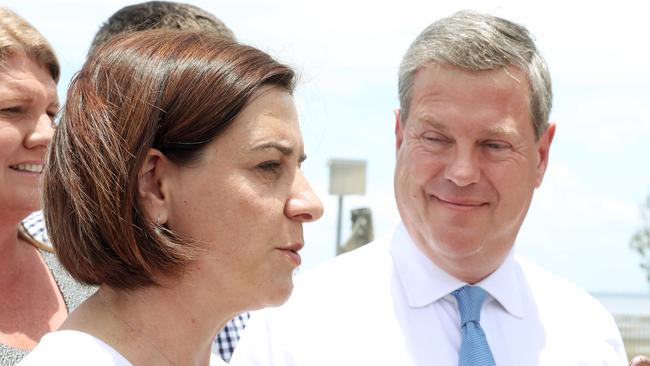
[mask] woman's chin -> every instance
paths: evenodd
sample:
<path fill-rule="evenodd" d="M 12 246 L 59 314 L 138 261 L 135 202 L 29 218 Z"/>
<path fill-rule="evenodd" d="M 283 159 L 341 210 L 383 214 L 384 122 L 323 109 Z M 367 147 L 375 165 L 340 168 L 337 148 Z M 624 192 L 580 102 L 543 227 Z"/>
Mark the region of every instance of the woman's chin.
<path fill-rule="evenodd" d="M 287 284 L 276 289 L 265 298 L 260 307 L 260 308 L 269 307 L 276 307 L 280 306 L 286 302 L 289 298 L 293 290 L 293 282 L 290 280 Z"/>

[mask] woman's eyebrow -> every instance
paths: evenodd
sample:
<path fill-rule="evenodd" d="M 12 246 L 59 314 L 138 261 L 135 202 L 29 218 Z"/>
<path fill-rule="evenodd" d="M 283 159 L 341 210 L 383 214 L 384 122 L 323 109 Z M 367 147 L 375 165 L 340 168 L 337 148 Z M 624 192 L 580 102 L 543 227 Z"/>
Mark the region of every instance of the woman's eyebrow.
<path fill-rule="evenodd" d="M 277 142 L 266 142 L 255 146 L 251 149 L 254 151 L 273 149 L 275 149 L 279 151 L 284 155 L 291 155 L 293 152 L 293 148 L 289 146 L 287 146 Z"/>

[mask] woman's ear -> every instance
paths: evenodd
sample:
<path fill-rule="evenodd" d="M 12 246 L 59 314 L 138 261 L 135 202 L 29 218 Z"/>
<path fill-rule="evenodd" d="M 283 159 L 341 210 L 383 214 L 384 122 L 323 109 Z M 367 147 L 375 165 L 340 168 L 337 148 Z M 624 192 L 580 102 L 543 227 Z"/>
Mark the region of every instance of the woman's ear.
<path fill-rule="evenodd" d="M 170 200 L 168 188 L 171 170 L 173 164 L 163 153 L 156 149 L 152 148 L 148 150 L 141 168 L 138 174 L 138 197 L 149 218 L 158 225 L 162 225 L 167 223 Z"/>

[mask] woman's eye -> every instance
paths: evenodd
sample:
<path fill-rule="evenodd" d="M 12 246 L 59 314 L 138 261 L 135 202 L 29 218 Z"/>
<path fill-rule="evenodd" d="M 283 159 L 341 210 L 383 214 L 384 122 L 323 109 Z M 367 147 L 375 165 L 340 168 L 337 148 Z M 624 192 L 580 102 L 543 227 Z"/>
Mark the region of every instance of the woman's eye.
<path fill-rule="evenodd" d="M 280 162 L 276 161 L 269 161 L 259 164 L 257 167 L 264 171 L 271 172 L 278 172 L 280 168 Z"/>
<path fill-rule="evenodd" d="M 9 108 L 4 108 L 0 109 L 0 113 L 15 114 L 19 113 L 23 110 L 19 107 L 7 107 Z"/>

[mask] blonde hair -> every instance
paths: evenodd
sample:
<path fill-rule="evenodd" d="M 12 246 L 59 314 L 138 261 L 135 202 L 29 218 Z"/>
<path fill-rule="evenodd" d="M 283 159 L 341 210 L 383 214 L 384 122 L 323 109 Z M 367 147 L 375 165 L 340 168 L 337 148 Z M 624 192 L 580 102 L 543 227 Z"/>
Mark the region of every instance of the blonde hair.
<path fill-rule="evenodd" d="M 53 49 L 43 35 L 24 19 L 12 11 L 4 7 L 0 7 L 0 67 L 4 63 L 7 58 L 13 55 L 23 53 L 31 59 L 35 61 L 48 70 L 55 82 L 58 82 L 60 74 L 60 66 Z"/>

